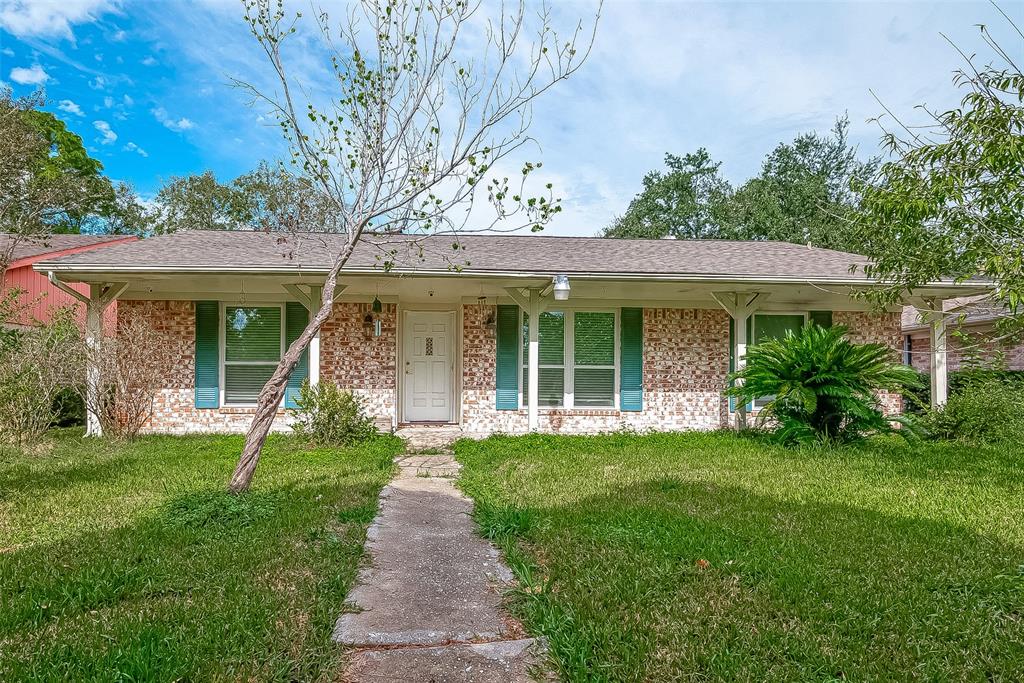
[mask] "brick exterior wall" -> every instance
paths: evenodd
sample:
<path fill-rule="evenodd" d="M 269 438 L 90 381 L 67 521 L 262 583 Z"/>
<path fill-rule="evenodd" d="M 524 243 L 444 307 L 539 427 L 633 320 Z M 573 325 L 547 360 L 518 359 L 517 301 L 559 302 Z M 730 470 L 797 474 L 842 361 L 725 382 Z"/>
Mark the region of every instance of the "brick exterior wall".
<path fill-rule="evenodd" d="M 144 431 L 166 433 L 214 432 L 238 433 L 247 430 L 254 411 L 249 408 L 231 408 L 197 409 L 194 404 L 195 307 L 193 301 L 141 301 L 125 300 L 120 302 L 119 319 L 143 318 L 163 339 L 160 361 L 167 384 L 156 395 L 154 414 Z M 362 322 L 371 309 L 369 304 L 338 303 L 321 331 L 321 378 L 329 379 L 363 397 L 367 413 L 390 427 L 395 403 L 396 305 L 386 303 L 381 314 L 381 337 L 373 337 L 372 327 Z M 274 422 L 274 431 L 288 431 L 291 422 L 288 412 L 281 410 Z"/>
<path fill-rule="evenodd" d="M 195 307 L 193 301 L 151 301 L 123 300 L 119 303 L 119 321 L 132 317 L 149 321 L 150 325 L 162 338 L 162 350 L 159 357 L 164 375 L 167 379 L 165 387 L 157 393 L 154 406 L 154 415 L 143 430 L 149 432 L 181 434 L 195 432 L 242 433 L 249 427 L 253 413 L 253 409 L 235 408 L 199 409 L 195 407 L 194 391 L 195 379 Z M 274 431 L 288 430 L 290 422 L 286 414 L 280 411 L 274 423 Z"/>
<path fill-rule="evenodd" d="M 956 333 L 954 326 L 948 326 L 947 331 L 947 368 L 949 372 L 959 371 L 969 362 L 978 359 L 989 361 L 1001 360 L 1008 370 L 1020 371 L 1024 370 L 1024 343 L 1003 345 L 988 339 L 998 334 L 990 327 L 964 327 L 964 334 L 970 337 L 967 341 Z M 926 330 L 915 330 L 911 335 L 911 366 L 922 372 L 929 372 L 931 348 L 930 333 Z M 971 347 L 968 354 L 962 350 L 966 344 Z"/>
<path fill-rule="evenodd" d="M 610 409 L 539 409 L 539 429 L 557 433 L 585 433 L 616 430 L 625 427 L 641 430 L 715 429 L 726 423 L 727 403 L 721 396 L 728 369 L 728 315 L 720 309 L 644 309 L 643 381 L 644 385 L 643 410 L 635 412 Z M 464 430 L 475 433 L 505 432 L 518 433 L 528 430 L 527 410 L 495 410 L 496 339 L 495 327 L 485 323 L 495 311 L 494 306 L 468 305 L 463 308 L 463 376 L 462 417 Z"/>
<path fill-rule="evenodd" d="M 372 314 L 370 304 L 348 303 L 335 303 L 331 316 L 321 329 L 320 376 L 322 380 L 329 380 L 361 397 L 367 414 L 374 418 L 381 427 L 391 428 L 397 398 L 396 384 L 397 342 L 397 305 L 384 303 L 381 314 Z M 374 338 L 372 325 L 364 322 L 367 315 L 374 315 L 381 323 L 381 335 Z"/>
<path fill-rule="evenodd" d="M 625 427 L 640 430 L 710 430 L 728 425 L 728 402 L 722 395 L 728 368 L 728 315 L 720 309 L 656 309 L 643 310 L 643 411 L 624 412 L 613 409 L 539 409 L 540 430 L 561 433 L 587 433 L 616 430 Z M 377 317 L 381 322 L 381 335 L 377 338 L 364 319 L 371 312 L 369 304 L 338 303 L 321 331 L 320 377 L 364 397 L 367 412 L 385 427 L 393 422 L 397 403 L 397 306 L 388 303 Z M 146 431 L 170 433 L 205 432 L 243 432 L 251 421 L 252 410 L 236 408 L 198 409 L 194 406 L 195 309 L 192 301 L 124 301 L 120 303 L 119 317 L 142 316 L 165 338 L 160 359 L 166 384 L 156 398 L 155 413 Z M 464 430 L 471 433 L 522 433 L 528 429 L 527 410 L 501 411 L 495 410 L 496 326 L 487 320 L 496 313 L 495 306 L 471 304 L 462 308 L 461 420 Z M 899 314 L 877 315 L 836 311 L 833 322 L 848 326 L 854 342 L 881 342 L 894 349 L 894 357 L 902 347 Z M 902 405 L 898 396 L 884 395 L 883 401 L 886 411 L 897 412 Z M 288 430 L 290 417 L 282 410 L 274 424 L 275 430 Z"/>
<path fill-rule="evenodd" d="M 866 312 L 844 311 L 834 311 L 833 316 L 833 324 L 846 326 L 849 330 L 848 337 L 853 343 L 876 343 L 884 345 L 892 349 L 892 357 L 895 362 L 902 362 L 903 345 L 901 328 L 902 324 L 900 313 L 886 313 L 878 314 Z M 889 392 L 879 392 L 879 398 L 885 415 L 896 415 L 903 411 L 903 400 L 901 394 Z"/>

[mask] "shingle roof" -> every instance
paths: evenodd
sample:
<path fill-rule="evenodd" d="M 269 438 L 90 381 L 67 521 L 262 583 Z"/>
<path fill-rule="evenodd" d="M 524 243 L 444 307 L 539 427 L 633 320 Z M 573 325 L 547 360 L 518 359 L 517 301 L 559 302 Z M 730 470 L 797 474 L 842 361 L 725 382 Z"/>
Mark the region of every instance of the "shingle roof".
<path fill-rule="evenodd" d="M 382 269 L 385 261 L 393 261 L 395 271 L 452 271 L 456 269 L 474 273 L 628 275 L 735 276 L 775 279 L 865 280 L 860 268 L 867 260 L 858 255 L 782 242 L 706 240 L 641 240 L 498 234 L 366 236 L 359 245 L 345 269 L 351 271 Z M 144 271 L 148 269 L 191 271 L 200 270 L 327 270 L 333 255 L 345 244 L 342 235 L 308 234 L 293 235 L 256 232 L 188 231 L 124 244 L 44 262 L 71 270 Z"/>
<path fill-rule="evenodd" d="M 75 248 L 95 245 L 106 242 L 124 240 L 128 237 L 124 235 L 57 234 L 38 238 L 21 238 L 15 246 L 12 255 L 12 261 L 28 258 Z M 0 253 L 5 252 L 14 236 L 9 233 L 0 233 Z"/>

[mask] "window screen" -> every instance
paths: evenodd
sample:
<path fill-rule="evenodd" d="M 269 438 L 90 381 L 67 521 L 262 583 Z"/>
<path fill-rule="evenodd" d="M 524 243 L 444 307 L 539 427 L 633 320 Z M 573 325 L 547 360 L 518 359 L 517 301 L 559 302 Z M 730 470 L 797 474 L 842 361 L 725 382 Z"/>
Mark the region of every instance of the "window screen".
<path fill-rule="evenodd" d="M 548 407 L 562 406 L 564 401 L 565 353 L 565 312 L 545 312 L 540 314 L 538 331 L 539 349 L 538 405 Z M 523 351 L 522 355 L 523 369 L 523 388 L 524 404 L 529 391 L 528 379 L 529 339 L 529 325 L 528 316 L 523 315 Z"/>
<path fill-rule="evenodd" d="M 576 312 L 574 318 L 574 378 L 573 382 L 574 402 L 575 406 L 608 407 L 614 406 L 615 370 L 615 314 L 608 312 Z"/>
<path fill-rule="evenodd" d="M 261 307 L 228 306 L 225 310 L 225 333 L 224 378 L 225 404 L 244 404 L 255 403 L 262 388 L 270 378 L 282 354 L 282 319 L 281 308 L 277 306 Z"/>

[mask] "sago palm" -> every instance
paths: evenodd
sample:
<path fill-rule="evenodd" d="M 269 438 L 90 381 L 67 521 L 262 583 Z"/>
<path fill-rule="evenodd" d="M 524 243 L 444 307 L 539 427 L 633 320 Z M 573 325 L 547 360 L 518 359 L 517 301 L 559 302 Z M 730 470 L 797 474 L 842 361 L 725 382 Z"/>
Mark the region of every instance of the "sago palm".
<path fill-rule="evenodd" d="M 769 398 L 760 415 L 761 422 L 774 423 L 777 436 L 784 442 L 836 441 L 847 442 L 859 439 L 870 433 L 890 431 L 892 418 L 883 416 L 876 393 L 882 390 L 896 391 L 919 383 L 918 375 L 913 369 L 893 362 L 891 350 L 880 344 L 853 344 L 845 336 L 847 329 L 841 326 L 826 328 L 811 323 L 781 339 L 768 340 L 751 347 L 747 354 L 745 368 L 729 377 L 731 381 L 742 380 L 729 389 L 728 394 L 743 402 Z"/>

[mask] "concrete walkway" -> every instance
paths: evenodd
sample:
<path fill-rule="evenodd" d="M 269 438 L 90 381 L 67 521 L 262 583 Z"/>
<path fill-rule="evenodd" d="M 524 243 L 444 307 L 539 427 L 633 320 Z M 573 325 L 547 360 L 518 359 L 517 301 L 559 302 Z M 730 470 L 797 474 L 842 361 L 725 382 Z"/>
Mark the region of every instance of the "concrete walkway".
<path fill-rule="evenodd" d="M 477 535 L 470 515 L 473 505 L 451 483 L 458 467 L 450 455 L 411 456 L 399 458 L 400 474 L 382 491 L 379 514 L 368 531 L 367 545 L 370 561 L 348 598 L 348 611 L 337 620 L 333 640 L 355 648 L 346 679 L 354 681 L 528 681 L 540 651 L 532 639 L 521 638 L 521 630 L 501 609 L 501 590 L 513 578 L 494 547 Z"/>

